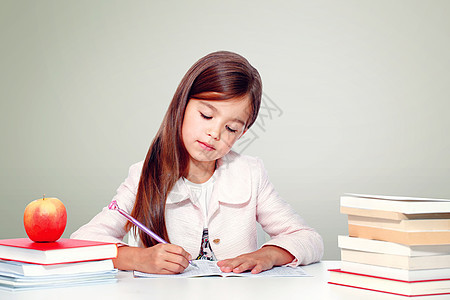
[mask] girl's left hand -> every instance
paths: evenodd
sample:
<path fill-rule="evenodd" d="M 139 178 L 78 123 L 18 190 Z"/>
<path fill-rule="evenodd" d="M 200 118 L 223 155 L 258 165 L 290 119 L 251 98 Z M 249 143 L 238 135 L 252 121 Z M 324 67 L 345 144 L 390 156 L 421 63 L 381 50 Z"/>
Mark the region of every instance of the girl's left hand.
<path fill-rule="evenodd" d="M 266 270 L 268 270 L 275 266 L 280 266 L 292 262 L 295 257 L 287 251 L 279 247 L 275 246 L 265 246 L 260 249 L 254 252 L 249 253 L 241 255 L 235 258 L 223 260 L 218 262 L 217 264 L 220 268 L 222 272 L 230 273 L 228 272 L 240 273 L 251 270 L 251 273 L 256 274 Z"/>

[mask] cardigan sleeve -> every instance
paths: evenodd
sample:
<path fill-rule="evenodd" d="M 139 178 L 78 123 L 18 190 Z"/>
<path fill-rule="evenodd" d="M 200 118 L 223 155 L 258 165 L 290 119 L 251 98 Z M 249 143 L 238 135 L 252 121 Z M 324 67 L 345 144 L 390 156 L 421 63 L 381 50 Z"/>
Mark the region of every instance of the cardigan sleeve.
<path fill-rule="evenodd" d="M 271 245 L 280 247 L 291 253 L 296 258 L 289 265 L 294 266 L 305 265 L 320 261 L 323 255 L 324 250 L 323 241 L 321 237 L 313 228 L 309 227 L 299 215 L 294 210 L 291 206 L 280 197 L 269 180 L 267 173 L 263 165 L 262 161 L 258 159 L 257 161 L 259 173 L 258 201 L 257 204 L 257 220 L 261 225 L 263 230 L 272 238 L 262 246 Z"/>
<path fill-rule="evenodd" d="M 127 219 L 116 211 L 110 210 L 107 205 L 97 215 L 93 217 L 91 221 L 81 227 L 70 236 L 70 238 L 108 242 L 125 244 L 122 241 L 127 233 L 125 227 Z M 128 176 L 125 180 L 119 187 L 116 194 L 113 198 L 117 203 L 120 208 L 130 213 L 132 211 L 136 197 L 137 189 L 143 164 L 141 162 L 130 166 Z"/>

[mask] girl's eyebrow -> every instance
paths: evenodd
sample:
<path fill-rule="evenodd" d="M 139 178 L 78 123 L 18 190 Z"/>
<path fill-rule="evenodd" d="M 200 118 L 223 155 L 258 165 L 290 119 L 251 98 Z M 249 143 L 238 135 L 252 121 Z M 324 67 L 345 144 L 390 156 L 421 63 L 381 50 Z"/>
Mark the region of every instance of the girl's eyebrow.
<path fill-rule="evenodd" d="M 199 101 L 199 103 L 204 104 L 202 105 L 206 106 L 211 109 L 215 112 L 216 112 L 218 111 L 216 107 L 204 101 Z"/>
<path fill-rule="evenodd" d="M 204 101 L 199 101 L 199 103 L 204 104 L 202 105 L 206 106 L 215 112 L 218 112 L 218 109 L 214 106 L 209 103 L 208 103 Z M 245 126 L 245 122 L 238 118 L 235 118 L 231 120 L 239 123 L 240 123 L 244 126 Z"/>

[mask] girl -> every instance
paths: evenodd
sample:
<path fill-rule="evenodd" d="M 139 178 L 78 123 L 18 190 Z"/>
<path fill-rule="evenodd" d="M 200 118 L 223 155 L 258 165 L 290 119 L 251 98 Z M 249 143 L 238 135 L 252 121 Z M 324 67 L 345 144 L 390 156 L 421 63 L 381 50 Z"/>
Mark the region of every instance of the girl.
<path fill-rule="evenodd" d="M 114 198 L 119 206 L 169 243 L 159 244 L 143 232 L 139 233 L 140 248 L 122 244 L 123 237 L 132 229 L 137 230 L 124 217 L 106 207 L 88 223 L 72 234 L 71 238 L 96 240 L 120 243 L 118 255 L 114 262 L 116 268 L 124 270 L 137 270 L 150 273 L 172 274 L 182 272 L 193 258 L 215 260 L 223 272 L 239 272 L 249 271 L 256 273 L 281 265 L 299 266 L 319 261 L 323 253 L 323 242 L 318 233 L 306 225 L 290 206 L 279 197 L 269 180 L 262 163 L 259 159 L 231 152 L 231 147 L 255 122 L 260 106 L 262 91 L 262 83 L 258 72 L 244 57 L 231 52 L 222 51 L 209 54 L 198 61 L 189 69 L 177 89 L 160 128 L 150 147 L 145 160 L 130 167 L 128 178 L 120 185 Z M 257 243 L 256 221 L 272 238 L 258 250 Z"/>

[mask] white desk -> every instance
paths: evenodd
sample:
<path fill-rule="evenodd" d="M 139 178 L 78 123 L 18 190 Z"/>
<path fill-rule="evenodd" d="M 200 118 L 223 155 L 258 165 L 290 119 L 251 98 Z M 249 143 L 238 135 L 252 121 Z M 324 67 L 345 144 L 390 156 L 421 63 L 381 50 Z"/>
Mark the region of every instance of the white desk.
<path fill-rule="evenodd" d="M 199 300 L 206 299 L 217 300 L 226 299 L 230 300 L 246 299 L 269 299 L 273 300 L 308 299 L 320 300 L 333 299 L 351 300 L 356 299 L 373 300 L 396 299 L 408 299 L 408 297 L 398 296 L 327 284 L 328 276 L 327 269 L 339 267 L 339 262 L 331 261 L 326 261 L 321 263 L 303 267 L 312 277 L 291 278 L 266 277 L 262 278 L 228 278 L 212 277 L 177 279 L 163 279 L 133 278 L 132 272 L 119 272 L 118 283 L 114 284 L 85 286 L 20 292 L 12 292 L 0 291 L 0 300 L 10 300 L 21 299 L 46 300 L 50 299 L 67 300 L 110 299 L 132 300 L 143 299 L 148 300 L 157 299 L 192 299 Z M 420 300 L 429 299 L 437 300 L 450 299 L 450 295 L 419 297 Z"/>

